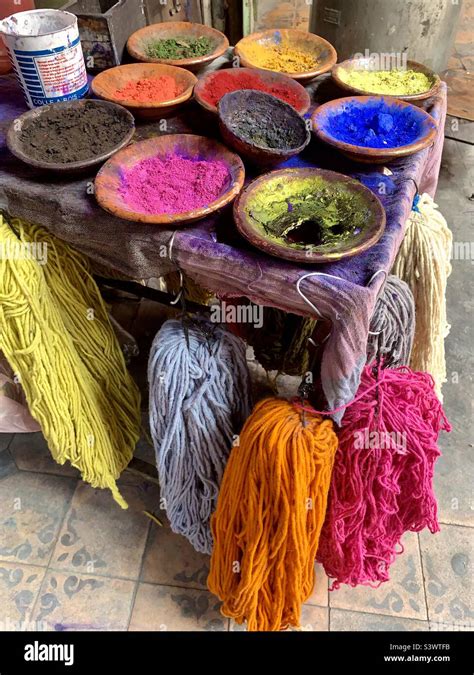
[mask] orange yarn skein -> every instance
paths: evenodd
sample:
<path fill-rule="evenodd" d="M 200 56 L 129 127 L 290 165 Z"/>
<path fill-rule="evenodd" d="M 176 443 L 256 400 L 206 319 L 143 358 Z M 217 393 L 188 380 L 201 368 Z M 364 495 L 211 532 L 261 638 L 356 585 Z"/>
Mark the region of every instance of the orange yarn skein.
<path fill-rule="evenodd" d="M 321 530 L 325 516 L 332 469 L 338 443 L 332 421 L 312 413 L 306 413 L 306 426 L 302 425 L 301 412 L 285 399 L 265 399 L 257 404 L 242 430 L 238 446 L 232 449 L 220 489 L 216 510 L 211 520 L 214 545 L 208 582 L 209 589 L 223 601 L 222 613 L 240 623 L 247 621 L 248 630 L 274 631 L 300 625 L 301 605 L 311 594 L 314 584 L 314 563 Z"/>

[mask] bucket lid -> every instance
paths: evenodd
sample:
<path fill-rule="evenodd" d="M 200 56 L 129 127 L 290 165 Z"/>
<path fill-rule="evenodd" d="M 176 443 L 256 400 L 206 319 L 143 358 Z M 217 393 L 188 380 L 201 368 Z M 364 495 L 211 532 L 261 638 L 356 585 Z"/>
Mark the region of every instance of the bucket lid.
<path fill-rule="evenodd" d="M 74 26 L 77 22 L 77 18 L 74 14 L 62 10 L 52 9 L 39 9 L 35 10 L 25 11 L 13 14 L 0 21 L 0 33 L 10 36 L 17 37 L 39 37 L 49 35 L 63 31 Z"/>

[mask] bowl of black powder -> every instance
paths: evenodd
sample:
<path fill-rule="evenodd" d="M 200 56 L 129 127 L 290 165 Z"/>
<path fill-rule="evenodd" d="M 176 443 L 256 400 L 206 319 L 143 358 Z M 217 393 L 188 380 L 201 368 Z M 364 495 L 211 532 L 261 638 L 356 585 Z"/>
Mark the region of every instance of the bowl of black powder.
<path fill-rule="evenodd" d="M 133 114 L 121 106 L 107 101 L 84 100 L 76 100 L 65 102 L 55 103 L 28 111 L 12 122 L 7 133 L 7 144 L 11 152 L 18 158 L 33 167 L 60 172 L 68 172 L 81 171 L 100 164 L 129 143 L 133 136 L 135 129 Z"/>
<path fill-rule="evenodd" d="M 298 114 L 292 106 L 270 94 L 255 90 L 239 90 L 225 94 L 218 103 L 219 128 L 224 141 L 241 155 L 258 166 L 272 166 L 280 163 L 301 152 L 310 141 L 310 132 L 303 117 Z"/>

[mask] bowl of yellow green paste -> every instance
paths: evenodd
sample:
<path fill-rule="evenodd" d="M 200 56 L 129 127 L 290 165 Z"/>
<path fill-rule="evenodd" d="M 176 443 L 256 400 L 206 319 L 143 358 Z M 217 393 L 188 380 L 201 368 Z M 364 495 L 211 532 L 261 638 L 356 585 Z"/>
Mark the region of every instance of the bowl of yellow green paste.
<path fill-rule="evenodd" d="M 291 261 L 310 264 L 337 260 L 360 253 L 376 243 L 384 231 L 386 219 L 384 208 L 375 194 L 357 180 L 332 171 L 312 168 L 289 168 L 269 172 L 252 181 L 243 191 L 234 204 L 234 219 L 238 230 L 251 244 L 268 254 Z"/>
<path fill-rule="evenodd" d="M 439 87 L 440 79 L 438 75 L 426 66 L 417 62 L 409 60 L 401 68 L 382 69 L 369 58 L 354 58 L 335 65 L 332 70 L 332 76 L 334 80 L 340 87 L 353 94 L 382 95 L 392 96 L 407 101 L 421 101 L 434 95 Z"/>

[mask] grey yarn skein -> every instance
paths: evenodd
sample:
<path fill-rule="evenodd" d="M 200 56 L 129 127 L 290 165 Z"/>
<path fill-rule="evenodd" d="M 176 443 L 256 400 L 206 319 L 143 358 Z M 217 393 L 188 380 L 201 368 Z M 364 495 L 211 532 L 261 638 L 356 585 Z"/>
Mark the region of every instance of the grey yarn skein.
<path fill-rule="evenodd" d="M 151 433 L 155 450 L 161 493 L 172 530 L 185 536 L 198 552 L 210 554 L 212 549 L 212 535 L 210 529 L 210 517 L 215 509 L 219 487 L 234 438 L 239 432 L 250 412 L 250 381 L 246 358 L 246 343 L 217 324 L 200 319 L 200 324 L 208 335 L 194 325 L 188 325 L 189 349 L 186 340 L 183 324 L 180 320 L 167 320 L 155 336 L 151 349 L 148 364 L 148 379 L 150 391 L 149 415 Z"/>
<path fill-rule="evenodd" d="M 413 344 L 415 328 L 415 307 L 413 295 L 409 287 L 404 281 L 393 275 L 389 275 L 382 293 L 378 299 L 375 308 L 370 324 L 370 331 L 379 335 L 369 335 L 367 350 L 367 363 L 373 361 L 379 348 L 380 355 L 384 357 L 384 366 L 389 367 L 395 367 L 409 364 Z"/>

